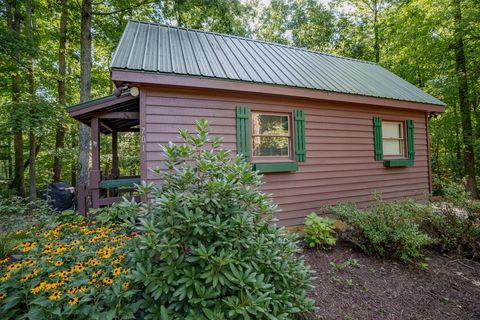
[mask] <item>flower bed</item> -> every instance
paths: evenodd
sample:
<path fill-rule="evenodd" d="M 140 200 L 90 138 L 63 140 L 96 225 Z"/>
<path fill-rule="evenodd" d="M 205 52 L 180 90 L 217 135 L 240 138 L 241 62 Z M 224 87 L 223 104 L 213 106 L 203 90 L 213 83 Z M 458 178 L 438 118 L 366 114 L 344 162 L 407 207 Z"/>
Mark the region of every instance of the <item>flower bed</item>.
<path fill-rule="evenodd" d="M 9 318 L 27 314 L 29 318 L 48 318 L 52 316 L 63 317 L 88 318 L 105 316 L 112 319 L 115 315 L 122 314 L 122 319 L 134 318 L 135 308 L 130 300 L 135 294 L 126 277 L 130 269 L 127 259 L 126 245 L 136 234 L 128 234 L 122 227 L 90 227 L 80 224 L 65 223 L 50 229 L 38 230 L 34 228 L 24 231 L 16 231 L 25 234 L 26 240 L 16 248 L 16 253 L 12 257 L 0 260 L 0 313 Z"/>

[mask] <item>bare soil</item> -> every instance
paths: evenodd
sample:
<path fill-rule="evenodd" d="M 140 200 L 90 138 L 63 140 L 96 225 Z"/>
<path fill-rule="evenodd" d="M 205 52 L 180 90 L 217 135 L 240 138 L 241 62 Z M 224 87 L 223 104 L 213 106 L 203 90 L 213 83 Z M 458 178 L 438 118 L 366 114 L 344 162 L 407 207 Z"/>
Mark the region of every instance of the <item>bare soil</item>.
<path fill-rule="evenodd" d="M 444 255 L 432 250 L 423 252 L 429 258 L 427 270 L 413 265 L 406 265 L 398 262 L 367 256 L 351 248 L 348 244 L 341 243 L 328 252 L 312 249 L 305 249 L 305 261 L 316 271 L 315 290 L 309 294 L 316 302 L 318 309 L 315 314 L 309 315 L 307 319 L 420 319 L 424 320 L 461 319 L 480 319 L 480 263 L 455 256 Z"/>

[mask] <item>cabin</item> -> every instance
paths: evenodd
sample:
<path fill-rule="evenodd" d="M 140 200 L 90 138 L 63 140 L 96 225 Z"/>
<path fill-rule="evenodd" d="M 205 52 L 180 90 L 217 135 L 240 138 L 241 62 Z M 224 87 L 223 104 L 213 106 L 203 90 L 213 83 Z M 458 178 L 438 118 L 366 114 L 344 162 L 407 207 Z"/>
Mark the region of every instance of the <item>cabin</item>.
<path fill-rule="evenodd" d="M 421 202 L 427 201 L 432 190 L 428 133 L 429 116 L 444 111 L 444 103 L 375 63 L 321 53 L 304 49 L 228 35 L 146 22 L 129 21 L 114 54 L 111 64 L 111 77 L 116 87 L 116 94 L 73 106 L 68 111 L 70 116 L 91 127 L 92 140 L 91 165 L 89 183 L 78 189 L 79 210 L 85 212 L 89 207 L 96 208 L 118 201 L 123 194 L 140 201 L 131 190 L 141 181 L 159 183 L 158 177 L 148 170 L 162 165 L 161 144 L 181 141 L 177 129 L 193 129 L 195 120 L 206 119 L 211 123 L 211 134 L 223 137 L 223 147 L 244 156 L 264 177 L 263 191 L 270 194 L 281 210 L 278 216 L 280 225 L 300 225 L 308 213 L 328 204 L 348 201 L 357 203 L 361 207 L 370 203 L 373 192 L 379 192 L 385 200 L 413 198 Z M 123 132 L 133 132 L 139 135 L 139 175 L 130 176 L 118 171 L 118 135 Z M 101 169 L 99 146 L 101 137 L 111 134 L 111 172 Z"/>

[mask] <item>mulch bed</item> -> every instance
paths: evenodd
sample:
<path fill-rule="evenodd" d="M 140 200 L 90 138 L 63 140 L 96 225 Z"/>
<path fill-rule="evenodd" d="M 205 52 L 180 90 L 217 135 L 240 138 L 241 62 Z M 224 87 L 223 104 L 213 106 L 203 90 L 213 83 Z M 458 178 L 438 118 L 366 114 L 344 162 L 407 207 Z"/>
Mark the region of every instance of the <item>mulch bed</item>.
<path fill-rule="evenodd" d="M 429 258 L 428 269 L 423 270 L 418 267 L 389 260 L 366 256 L 344 243 L 340 243 L 329 252 L 305 248 L 305 261 L 316 271 L 315 290 L 309 294 L 316 302 L 318 309 L 316 313 L 308 316 L 307 319 L 431 319 L 480 319 L 480 263 L 449 255 L 444 255 L 434 251 L 425 251 L 425 255 Z"/>

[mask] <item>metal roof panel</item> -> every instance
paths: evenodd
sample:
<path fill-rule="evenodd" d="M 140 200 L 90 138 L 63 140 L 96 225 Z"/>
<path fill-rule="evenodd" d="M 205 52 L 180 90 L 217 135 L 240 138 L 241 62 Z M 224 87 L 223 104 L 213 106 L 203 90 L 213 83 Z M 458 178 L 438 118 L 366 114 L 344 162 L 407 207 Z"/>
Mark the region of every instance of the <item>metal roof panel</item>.
<path fill-rule="evenodd" d="M 281 85 L 366 96 L 424 103 L 444 106 L 444 103 L 375 63 L 331 55 L 304 49 L 228 35 L 197 30 L 136 21 L 131 20 L 127 24 L 111 62 L 111 68 L 187 75 Z"/>

